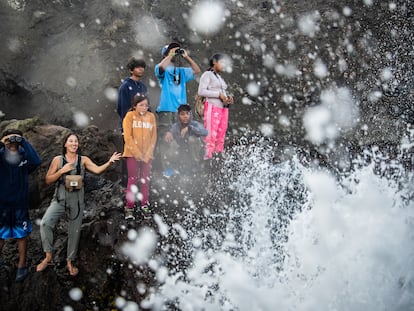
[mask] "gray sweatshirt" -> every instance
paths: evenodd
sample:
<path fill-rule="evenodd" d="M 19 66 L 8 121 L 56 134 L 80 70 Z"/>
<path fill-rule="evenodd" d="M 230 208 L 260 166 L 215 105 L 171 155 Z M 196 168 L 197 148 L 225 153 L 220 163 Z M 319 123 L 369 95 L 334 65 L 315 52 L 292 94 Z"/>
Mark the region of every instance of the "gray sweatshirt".
<path fill-rule="evenodd" d="M 201 123 L 193 120 L 190 120 L 190 122 L 188 126 L 188 130 L 184 137 L 181 137 L 181 125 L 179 121 L 175 123 L 171 126 L 170 131 L 172 134 L 174 138 L 180 147 L 186 147 L 188 144 L 188 139 L 190 136 L 203 137 L 208 135 L 208 132 Z"/>
<path fill-rule="evenodd" d="M 200 79 L 198 90 L 198 95 L 201 96 L 206 97 L 209 104 L 211 104 L 220 108 L 223 108 L 223 102 L 220 100 L 219 95 L 220 92 L 227 96 L 226 90 L 227 88 L 227 84 L 219 74 L 212 71 L 205 71 L 202 75 Z"/>

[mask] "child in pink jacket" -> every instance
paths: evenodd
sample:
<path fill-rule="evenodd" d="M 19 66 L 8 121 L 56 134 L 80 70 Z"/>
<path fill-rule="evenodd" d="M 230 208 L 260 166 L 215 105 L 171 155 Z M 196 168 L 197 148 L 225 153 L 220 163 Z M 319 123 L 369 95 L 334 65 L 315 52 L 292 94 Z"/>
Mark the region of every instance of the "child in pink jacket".
<path fill-rule="evenodd" d="M 228 108 L 230 104 L 233 104 L 233 97 L 226 94 L 227 85 L 226 83 L 220 74 L 224 69 L 225 63 L 224 54 L 214 54 L 209 61 L 210 68 L 204 72 L 200 79 L 198 91 L 198 95 L 206 98 L 204 106 L 204 126 L 207 130 L 208 134 L 205 139 L 206 147 L 204 158 L 206 160 L 211 159 L 214 153 L 220 153 L 224 151 L 224 147 L 225 137 L 228 125 Z"/>

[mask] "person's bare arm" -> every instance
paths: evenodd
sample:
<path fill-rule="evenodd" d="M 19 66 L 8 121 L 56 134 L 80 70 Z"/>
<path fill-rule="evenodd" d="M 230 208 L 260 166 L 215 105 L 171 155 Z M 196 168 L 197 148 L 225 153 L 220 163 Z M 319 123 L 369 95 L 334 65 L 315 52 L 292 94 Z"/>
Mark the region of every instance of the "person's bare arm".
<path fill-rule="evenodd" d="M 167 54 L 159 64 L 160 69 L 161 73 L 167 68 L 167 66 L 171 64 L 171 60 L 175 55 L 178 48 L 174 48 L 170 50 L 168 56 Z"/>
<path fill-rule="evenodd" d="M 102 173 L 113 163 L 121 158 L 121 153 L 116 152 L 115 151 L 107 162 L 99 166 L 94 163 L 90 158 L 86 156 L 82 156 L 82 159 L 86 169 L 91 172 L 98 175 Z"/>
<path fill-rule="evenodd" d="M 59 168 L 61 159 L 61 156 L 56 156 L 52 161 L 46 174 L 45 179 L 46 184 L 50 185 L 57 181 L 62 175 L 66 173 L 71 171 L 74 167 L 74 163 L 67 163 L 61 168 Z"/>
<path fill-rule="evenodd" d="M 190 65 L 193 70 L 194 74 L 197 74 L 201 72 L 201 70 L 197 63 L 189 56 L 186 50 L 182 50 L 184 51 L 183 56 L 183 57 Z"/>

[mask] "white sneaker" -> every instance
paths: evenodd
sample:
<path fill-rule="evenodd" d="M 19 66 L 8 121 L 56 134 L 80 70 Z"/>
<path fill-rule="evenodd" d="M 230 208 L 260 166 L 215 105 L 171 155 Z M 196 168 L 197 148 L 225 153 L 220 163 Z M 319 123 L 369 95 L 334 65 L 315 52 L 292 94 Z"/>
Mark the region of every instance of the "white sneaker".
<path fill-rule="evenodd" d="M 125 220 L 135 220 L 134 211 L 134 209 L 132 208 L 128 208 L 126 209 L 125 210 Z"/>
<path fill-rule="evenodd" d="M 145 219 L 149 219 L 153 217 L 152 212 L 148 205 L 145 205 L 141 207 L 141 210 L 143 215 Z"/>

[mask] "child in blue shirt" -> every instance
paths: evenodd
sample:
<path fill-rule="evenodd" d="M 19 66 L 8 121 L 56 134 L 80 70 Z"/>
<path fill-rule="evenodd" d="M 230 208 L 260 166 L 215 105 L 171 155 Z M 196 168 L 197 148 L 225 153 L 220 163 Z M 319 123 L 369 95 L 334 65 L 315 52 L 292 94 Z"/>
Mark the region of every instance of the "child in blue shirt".
<path fill-rule="evenodd" d="M 158 140 L 157 157 L 161 160 L 161 169 L 166 169 L 170 165 L 163 155 L 169 147 L 165 145 L 164 136 L 176 119 L 177 108 L 181 105 L 187 103 L 186 92 L 186 83 L 195 79 L 195 75 L 201 71 L 198 65 L 178 43 L 173 42 L 162 49 L 162 54 L 163 58 L 161 62 L 155 66 L 155 73 L 161 88 L 160 103 L 156 110 L 157 114 Z M 185 67 L 181 66 L 181 59 L 185 60 L 189 63 L 190 67 Z"/>

